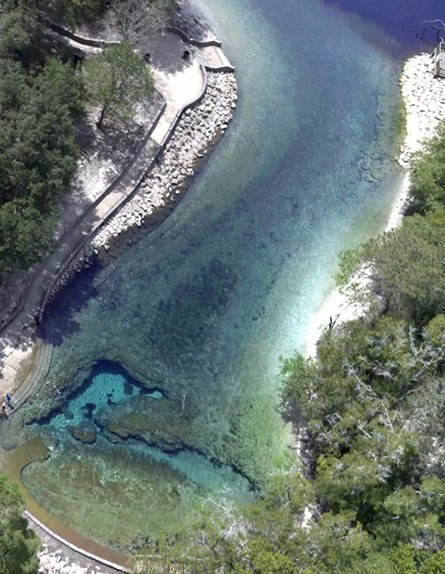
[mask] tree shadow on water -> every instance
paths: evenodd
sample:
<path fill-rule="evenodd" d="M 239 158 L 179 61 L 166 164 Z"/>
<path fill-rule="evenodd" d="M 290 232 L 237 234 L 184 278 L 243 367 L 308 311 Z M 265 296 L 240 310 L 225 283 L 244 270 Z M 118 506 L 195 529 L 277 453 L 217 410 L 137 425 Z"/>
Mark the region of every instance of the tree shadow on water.
<path fill-rule="evenodd" d="M 44 343 L 59 346 L 63 343 L 64 339 L 80 331 L 80 327 L 76 317 L 81 310 L 87 307 L 89 300 L 97 295 L 97 290 L 94 284 L 94 278 L 101 266 L 99 262 L 93 261 L 90 267 L 75 275 L 67 286 L 64 287 L 46 307 L 42 321 L 38 328 L 37 335 L 42 339 Z"/>

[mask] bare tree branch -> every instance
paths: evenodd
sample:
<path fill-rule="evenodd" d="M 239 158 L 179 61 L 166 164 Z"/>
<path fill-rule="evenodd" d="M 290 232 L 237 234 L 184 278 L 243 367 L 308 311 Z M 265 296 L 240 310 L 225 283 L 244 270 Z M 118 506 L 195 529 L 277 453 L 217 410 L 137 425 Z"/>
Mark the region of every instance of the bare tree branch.
<path fill-rule="evenodd" d="M 429 19 L 431 20 L 426 20 L 422 22 L 424 26 L 422 33 L 417 35 L 422 41 L 430 45 L 435 45 L 430 42 L 428 42 L 425 38 L 426 33 L 430 30 L 434 31 L 436 34 L 436 44 L 440 42 L 444 41 L 445 35 L 445 24 L 444 20 L 440 19 Z"/>
<path fill-rule="evenodd" d="M 151 36 L 162 31 L 166 24 L 171 4 L 168 0 L 127 0 L 124 2 L 121 0 L 113 0 L 110 9 L 115 24 L 118 28 L 123 40 L 130 43 L 135 47 L 148 36 Z"/>

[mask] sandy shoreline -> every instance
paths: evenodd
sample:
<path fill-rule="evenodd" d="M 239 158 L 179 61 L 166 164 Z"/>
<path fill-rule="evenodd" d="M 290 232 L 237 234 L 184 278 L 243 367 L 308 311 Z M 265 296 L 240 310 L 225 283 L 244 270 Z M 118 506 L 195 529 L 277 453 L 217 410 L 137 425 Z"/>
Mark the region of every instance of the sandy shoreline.
<path fill-rule="evenodd" d="M 405 206 L 409 197 L 410 181 L 411 176 L 410 172 L 413 156 L 422 149 L 423 143 L 436 135 L 439 124 L 445 120 L 445 81 L 434 77 L 434 66 L 430 54 L 423 53 L 412 57 L 405 62 L 400 79 L 401 92 L 406 109 L 406 135 L 399 154 L 398 161 L 405 171 L 400 188 L 394 200 L 384 231 L 389 231 L 401 225 Z M 311 320 L 306 339 L 305 355 L 315 357 L 318 340 L 325 329 L 329 326 L 331 319 L 337 324 L 354 319 L 363 314 L 363 309 L 357 305 L 351 304 L 346 294 L 341 293 L 337 288 L 331 291 Z M 366 279 L 362 279 L 363 286 Z"/>

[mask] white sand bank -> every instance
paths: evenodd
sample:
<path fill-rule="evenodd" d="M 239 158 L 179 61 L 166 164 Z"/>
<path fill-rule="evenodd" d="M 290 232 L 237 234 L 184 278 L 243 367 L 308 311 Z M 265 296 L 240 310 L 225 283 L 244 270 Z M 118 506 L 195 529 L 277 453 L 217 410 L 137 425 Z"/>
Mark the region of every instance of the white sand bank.
<path fill-rule="evenodd" d="M 445 120 L 445 80 L 434 78 L 434 66 L 430 55 L 423 53 L 406 60 L 400 80 L 401 89 L 406 108 L 406 136 L 402 145 L 398 161 L 405 171 L 401 187 L 394 201 L 385 230 L 389 231 L 400 225 L 403 217 L 403 211 L 409 195 L 410 181 L 410 171 L 413 155 L 422 149 L 423 143 L 436 135 L 439 124 Z M 329 326 L 331 318 L 338 324 L 358 317 L 363 313 L 363 309 L 350 303 L 347 296 L 336 289 L 330 293 L 312 319 L 307 334 L 305 351 L 307 356 L 315 356 L 317 342 L 323 331 Z M 365 278 L 359 279 L 360 273 L 351 280 L 361 283 L 362 288 L 366 286 Z"/>

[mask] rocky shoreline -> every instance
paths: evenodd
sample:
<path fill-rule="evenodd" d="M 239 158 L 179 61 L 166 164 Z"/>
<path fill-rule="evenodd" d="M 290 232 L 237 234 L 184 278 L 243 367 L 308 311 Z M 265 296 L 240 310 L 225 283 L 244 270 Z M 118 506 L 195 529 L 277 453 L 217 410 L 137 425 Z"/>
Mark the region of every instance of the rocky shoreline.
<path fill-rule="evenodd" d="M 202 160 L 216 142 L 224 133 L 232 119 L 237 97 L 237 86 L 234 74 L 225 72 L 207 72 L 207 88 L 202 100 L 184 112 L 157 163 L 145 177 L 135 194 L 97 234 L 92 241 L 92 246 L 95 252 L 108 251 L 118 236 L 130 229 L 142 226 L 156 210 L 164 208 L 170 204 L 175 204 L 194 176 L 197 163 Z"/>
<path fill-rule="evenodd" d="M 101 261 L 106 262 L 134 240 L 148 224 L 151 228 L 164 220 L 184 194 L 191 182 L 200 163 L 204 161 L 214 146 L 223 135 L 232 119 L 238 97 L 236 78 L 234 72 L 207 71 L 207 84 L 205 92 L 201 100 L 184 111 L 179 120 L 169 140 L 159 155 L 155 164 L 148 172 L 132 196 L 97 232 L 79 252 L 61 276 L 48 297 L 49 302 L 79 272 L 91 266 L 93 259 L 98 257 Z"/>

